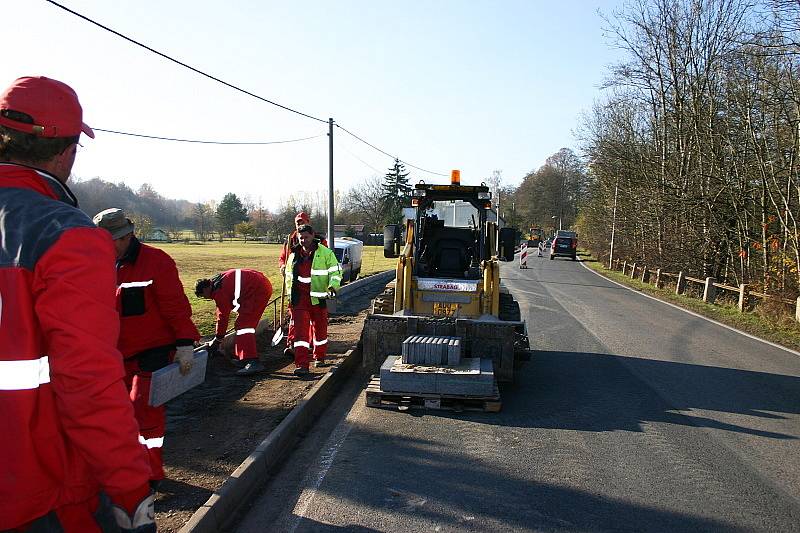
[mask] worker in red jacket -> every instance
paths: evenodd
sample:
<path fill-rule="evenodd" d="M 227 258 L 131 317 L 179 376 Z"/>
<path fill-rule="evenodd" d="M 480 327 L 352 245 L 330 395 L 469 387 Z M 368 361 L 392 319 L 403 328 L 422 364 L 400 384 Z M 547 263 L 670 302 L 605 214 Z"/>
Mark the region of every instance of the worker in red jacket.
<path fill-rule="evenodd" d="M 181 373 L 188 373 L 194 360 L 193 348 L 200 335 L 191 318 L 192 310 L 179 277 L 175 262 L 165 251 L 141 243 L 135 236 L 134 225 L 121 209 L 110 208 L 95 215 L 93 222 L 111 234 L 115 246 L 117 275 L 117 308 L 120 318 L 120 334 L 117 346 L 124 359 L 126 374 L 125 380 L 139 425 L 139 440 L 147 448 L 152 472 L 151 485 L 155 489 L 164 477 L 162 452 L 164 440 L 166 418 L 164 405 L 154 407 L 149 404 L 152 373 L 168 365 L 173 359 L 180 364 Z"/>
<path fill-rule="evenodd" d="M 115 308 L 114 248 L 110 237 L 77 208 L 77 201 L 67 185 L 81 133 L 94 137 L 92 130 L 82 122 L 82 109 L 74 91 L 62 82 L 42 77 L 27 77 L 16 80 L 0 97 L 0 211 L 2 215 L 0 257 L 0 431 L 0 531 L 30 531 L 101 532 L 117 526 L 124 532 L 156 532 L 147 453 L 138 440 L 139 429 L 125 388 L 122 358 L 116 347 L 120 324 Z"/>
<path fill-rule="evenodd" d="M 210 347 L 212 352 L 219 348 L 228 327 L 230 312 L 238 313 L 235 323 L 235 354 L 241 368 L 236 373 L 243 376 L 254 374 L 264 370 L 263 364 L 259 361 L 255 336 L 257 326 L 272 294 L 271 282 L 260 272 L 248 269 L 232 269 L 217 275 L 210 279 L 201 279 L 196 282 L 195 292 L 198 297 L 215 300 L 216 306 L 216 319 L 215 338 Z"/>
<path fill-rule="evenodd" d="M 298 229 L 302 226 L 311 224 L 309 215 L 302 211 L 297 213 L 295 220 L 295 230 L 288 236 L 279 256 L 279 267 L 282 275 L 284 274 L 288 257 L 292 250 L 300 244 Z M 286 347 L 283 354 L 294 357 L 295 322 L 290 313 L 290 319 L 286 339 Z M 314 237 L 316 241 L 324 246 L 328 245 L 327 240 L 322 236 L 315 232 Z M 310 334 L 313 339 L 314 336 L 313 323 Z"/>

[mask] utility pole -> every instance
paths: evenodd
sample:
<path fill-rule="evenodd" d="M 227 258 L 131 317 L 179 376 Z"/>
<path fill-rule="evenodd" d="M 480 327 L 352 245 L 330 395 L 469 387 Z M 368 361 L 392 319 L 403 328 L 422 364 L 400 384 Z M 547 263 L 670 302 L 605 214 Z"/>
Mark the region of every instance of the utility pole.
<path fill-rule="evenodd" d="M 327 234 L 328 247 L 332 250 L 334 250 L 334 174 L 333 151 L 333 126 L 334 122 L 333 118 L 329 118 L 329 184 L 328 207 Z"/>
<path fill-rule="evenodd" d="M 609 269 L 613 268 L 614 251 L 615 229 L 615 225 L 617 205 L 618 187 L 619 178 L 617 177 L 615 184 L 614 200 L 613 205 L 612 216 L 612 220 L 611 241 L 610 246 Z"/>

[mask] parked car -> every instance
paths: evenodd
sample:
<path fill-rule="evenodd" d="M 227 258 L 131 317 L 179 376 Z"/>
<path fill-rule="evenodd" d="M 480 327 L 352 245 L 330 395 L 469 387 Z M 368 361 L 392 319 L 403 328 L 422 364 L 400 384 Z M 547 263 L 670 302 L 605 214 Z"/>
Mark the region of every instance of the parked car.
<path fill-rule="evenodd" d="M 550 249 L 550 261 L 559 256 L 571 257 L 573 261 L 577 260 L 577 235 L 573 232 L 564 232 L 560 231 L 553 240 Z M 564 233 L 571 233 L 572 236 L 567 235 Z"/>
<path fill-rule="evenodd" d="M 337 237 L 334 242 L 334 253 L 339 263 L 342 270 L 342 283 L 353 281 L 358 277 L 362 264 L 362 260 L 363 242 L 357 239 L 349 237 Z"/>

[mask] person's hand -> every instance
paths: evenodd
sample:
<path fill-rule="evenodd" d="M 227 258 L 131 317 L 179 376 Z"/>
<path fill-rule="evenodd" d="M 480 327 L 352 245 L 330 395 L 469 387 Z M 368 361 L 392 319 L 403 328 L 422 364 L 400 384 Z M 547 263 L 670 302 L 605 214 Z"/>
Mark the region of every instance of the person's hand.
<path fill-rule="evenodd" d="M 208 350 L 210 356 L 218 352 L 221 345 L 222 340 L 219 338 L 215 337 L 208 346 Z"/>
<path fill-rule="evenodd" d="M 194 358 L 194 355 L 192 346 L 178 346 L 176 350 L 174 361 L 180 365 L 180 373 L 185 376 L 191 370 Z"/>
<path fill-rule="evenodd" d="M 118 502 L 112 502 L 112 510 L 114 518 L 119 528 L 122 533 L 157 533 L 154 515 L 154 495 L 151 491 L 145 498 L 130 505 L 130 509 L 124 502 L 122 505 Z"/>
<path fill-rule="evenodd" d="M 333 287 L 329 287 L 327 291 L 329 300 L 330 299 L 335 299 L 337 294 L 337 292 L 335 288 Z"/>
<path fill-rule="evenodd" d="M 286 269 L 285 265 L 280 265 L 280 272 L 282 276 L 285 275 L 285 271 Z"/>

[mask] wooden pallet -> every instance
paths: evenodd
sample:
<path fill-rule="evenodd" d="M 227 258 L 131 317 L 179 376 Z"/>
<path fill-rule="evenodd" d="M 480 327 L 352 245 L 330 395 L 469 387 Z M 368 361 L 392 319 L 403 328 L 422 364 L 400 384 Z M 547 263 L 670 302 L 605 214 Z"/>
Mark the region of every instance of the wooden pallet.
<path fill-rule="evenodd" d="M 449 410 L 458 412 L 465 411 L 500 412 L 502 404 L 496 380 L 492 395 L 482 397 L 433 393 L 407 393 L 382 391 L 380 387 L 380 377 L 373 377 L 366 390 L 366 405 L 370 407 L 392 407 L 402 411 L 410 409 L 426 409 Z"/>

